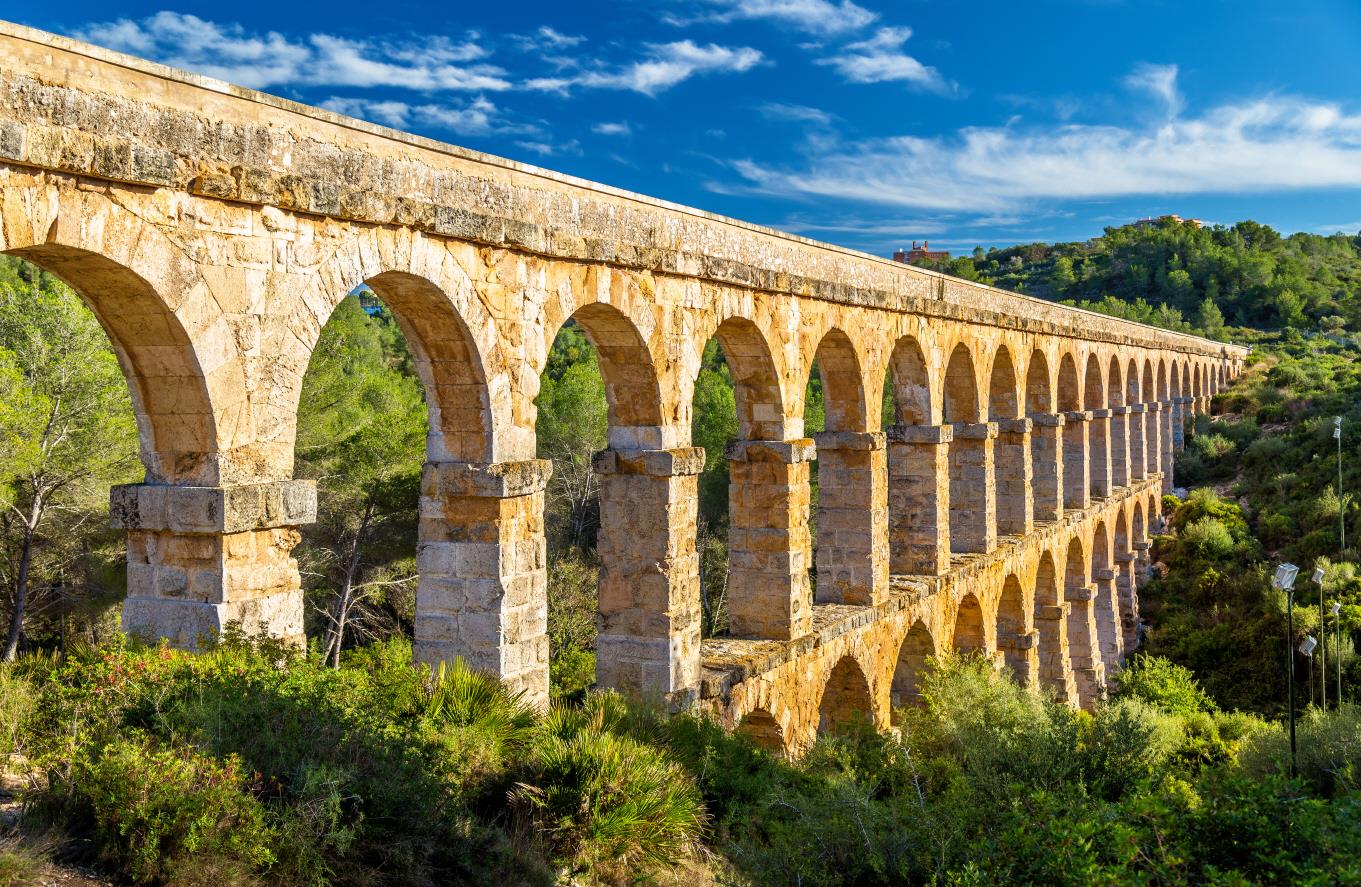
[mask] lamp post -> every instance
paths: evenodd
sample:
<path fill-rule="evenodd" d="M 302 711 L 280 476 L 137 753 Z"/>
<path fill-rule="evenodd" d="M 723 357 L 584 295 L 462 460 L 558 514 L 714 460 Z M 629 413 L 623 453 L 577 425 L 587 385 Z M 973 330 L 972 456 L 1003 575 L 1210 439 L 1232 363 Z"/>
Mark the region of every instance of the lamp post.
<path fill-rule="evenodd" d="M 1302 641 L 1298 647 L 1299 652 L 1306 656 L 1309 662 L 1309 691 L 1308 696 L 1310 705 L 1313 705 L 1313 687 L 1314 679 L 1312 667 L 1312 658 L 1314 650 L 1318 647 L 1318 642 L 1312 635 L 1306 635 L 1305 639 Z"/>
<path fill-rule="evenodd" d="M 1326 661 L 1326 634 L 1323 627 L 1324 599 L 1323 594 L 1323 581 L 1326 571 L 1321 567 L 1316 567 L 1312 577 L 1318 589 L 1319 595 L 1320 629 L 1320 638 L 1323 642 L 1320 654 L 1321 708 L 1327 710 L 1326 695 L 1327 680 Z"/>
<path fill-rule="evenodd" d="M 1272 580 L 1273 586 L 1285 592 L 1287 597 L 1288 627 L 1287 646 L 1288 705 L 1291 758 L 1290 773 L 1292 778 L 1296 775 L 1297 765 L 1295 702 L 1293 663 L 1293 586 L 1298 573 L 1298 567 L 1286 561 L 1278 565 Z"/>
<path fill-rule="evenodd" d="M 1330 612 L 1335 621 L 1336 647 L 1337 706 L 1340 708 L 1343 702 L 1342 691 L 1341 623 L 1340 617 L 1341 605 L 1337 600 L 1331 604 Z"/>

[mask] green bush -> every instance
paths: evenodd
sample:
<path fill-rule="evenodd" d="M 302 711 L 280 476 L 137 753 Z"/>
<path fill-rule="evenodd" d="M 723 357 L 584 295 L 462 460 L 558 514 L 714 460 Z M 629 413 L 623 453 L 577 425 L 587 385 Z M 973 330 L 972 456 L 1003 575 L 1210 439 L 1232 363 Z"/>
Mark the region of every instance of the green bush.
<path fill-rule="evenodd" d="M 1138 654 L 1129 659 L 1125 667 L 1114 677 L 1119 696 L 1138 699 L 1174 715 L 1187 716 L 1202 712 L 1215 712 L 1217 707 L 1201 688 L 1190 670 L 1163 657 Z"/>
<path fill-rule="evenodd" d="M 273 864 L 272 837 L 262 805 L 246 791 L 246 780 L 238 758 L 213 759 L 186 747 L 159 747 L 148 741 L 124 740 L 108 744 L 93 757 L 75 764 L 70 788 L 76 807 L 89 809 L 102 857 L 138 883 L 183 883 L 196 872 L 212 871 L 218 883 L 249 880 L 252 873 Z"/>
<path fill-rule="evenodd" d="M 1356 794 L 1361 787 L 1361 706 L 1345 704 L 1339 708 L 1326 711 L 1311 707 L 1297 721 L 1298 774 L 1325 795 Z M 1259 775 L 1289 772 L 1289 740 L 1285 729 L 1277 723 L 1270 728 L 1256 731 L 1247 739 L 1242 756 L 1244 770 Z"/>
<path fill-rule="evenodd" d="M 6 772 L 10 756 L 23 753 L 23 726 L 33 712 L 36 704 L 37 688 L 32 682 L 21 676 L 15 668 L 0 665 L 0 776 Z"/>
<path fill-rule="evenodd" d="M 706 818 L 703 803 L 691 777 L 660 749 L 613 731 L 627 728 L 634 721 L 619 704 L 609 701 L 595 704 L 584 714 L 561 711 L 549 718 L 510 800 L 547 839 L 554 857 L 573 873 L 606 881 L 635 876 L 672 865 L 692 849 L 701 836 Z"/>

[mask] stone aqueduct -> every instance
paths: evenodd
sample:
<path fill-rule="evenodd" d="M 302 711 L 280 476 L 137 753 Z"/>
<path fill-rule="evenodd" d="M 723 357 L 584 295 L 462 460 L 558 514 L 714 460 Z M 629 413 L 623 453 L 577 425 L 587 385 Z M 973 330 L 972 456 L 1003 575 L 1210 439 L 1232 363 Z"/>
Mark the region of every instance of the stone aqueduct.
<path fill-rule="evenodd" d="M 431 413 L 420 522 L 416 657 L 430 662 L 462 656 L 542 700 L 547 692 L 544 492 L 551 465 L 535 459 L 535 394 L 554 334 L 573 318 L 597 345 L 609 403 L 609 448 L 595 459 L 602 481 L 599 683 L 695 701 L 767 742 L 795 749 L 855 709 L 886 723 L 891 706 L 911 701 L 924 657 L 951 648 L 986 651 L 1023 681 L 1089 704 L 1134 638 L 1138 582 L 1184 420 L 1241 370 L 1244 350 L 1055 305 L 418 138 L 12 25 L 1 25 L 0 50 L 0 248 L 62 276 L 89 302 L 110 335 L 129 381 L 140 430 L 146 483 L 113 490 L 111 519 L 128 533 L 127 629 L 187 644 L 232 622 L 285 637 L 301 636 L 303 609 L 293 548 L 315 511 L 315 487 L 293 478 L 293 445 L 302 378 L 326 317 L 344 295 L 367 282 L 394 311 L 413 349 Z M 734 375 L 741 439 L 730 447 L 732 524 L 729 595 L 734 637 L 701 640 L 695 530 L 700 451 L 689 447 L 691 395 L 706 340 L 717 336 Z M 804 387 L 815 361 L 825 384 L 827 430 L 808 440 L 803 427 Z M 817 548 L 810 543 L 810 461 L 818 460 Z M 898 422 L 880 428 L 880 391 L 892 379 Z"/>

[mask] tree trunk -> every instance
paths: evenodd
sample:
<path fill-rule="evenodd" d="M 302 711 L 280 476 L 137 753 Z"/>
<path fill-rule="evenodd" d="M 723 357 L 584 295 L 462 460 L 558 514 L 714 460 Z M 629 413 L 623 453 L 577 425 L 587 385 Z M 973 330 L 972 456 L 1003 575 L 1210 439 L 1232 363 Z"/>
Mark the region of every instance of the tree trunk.
<path fill-rule="evenodd" d="M 355 576 L 359 567 L 362 537 L 366 532 L 372 517 L 374 506 L 371 500 L 366 506 L 361 522 L 352 540 L 350 554 L 343 576 L 342 586 L 332 613 L 330 632 L 324 660 L 329 660 L 330 667 L 337 669 L 340 667 L 340 657 L 348 615 L 351 608 Z"/>
<path fill-rule="evenodd" d="M 31 564 L 33 543 L 36 527 L 42 513 L 41 495 L 35 495 L 25 524 L 15 591 L 14 605 L 2 660 L 10 663 L 16 658 L 22 631 L 24 612 L 27 604 L 29 575 Z"/>

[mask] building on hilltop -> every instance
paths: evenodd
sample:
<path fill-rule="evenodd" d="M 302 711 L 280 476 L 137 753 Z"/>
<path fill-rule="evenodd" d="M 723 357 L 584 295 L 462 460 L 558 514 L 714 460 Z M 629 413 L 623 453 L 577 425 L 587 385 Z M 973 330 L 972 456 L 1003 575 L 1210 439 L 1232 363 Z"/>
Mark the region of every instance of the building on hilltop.
<path fill-rule="evenodd" d="M 950 253 L 946 251 L 930 251 L 928 241 L 924 241 L 919 245 L 914 239 L 911 249 L 907 251 L 900 249 L 896 250 L 892 257 L 894 261 L 910 264 L 914 264 L 921 261 L 946 261 L 950 259 Z"/>
<path fill-rule="evenodd" d="M 1132 223 L 1132 227 L 1141 228 L 1151 227 L 1163 224 L 1187 224 L 1197 229 L 1204 228 L 1204 222 L 1199 219 L 1184 219 L 1175 213 L 1156 217 L 1150 217 L 1139 219 Z"/>

